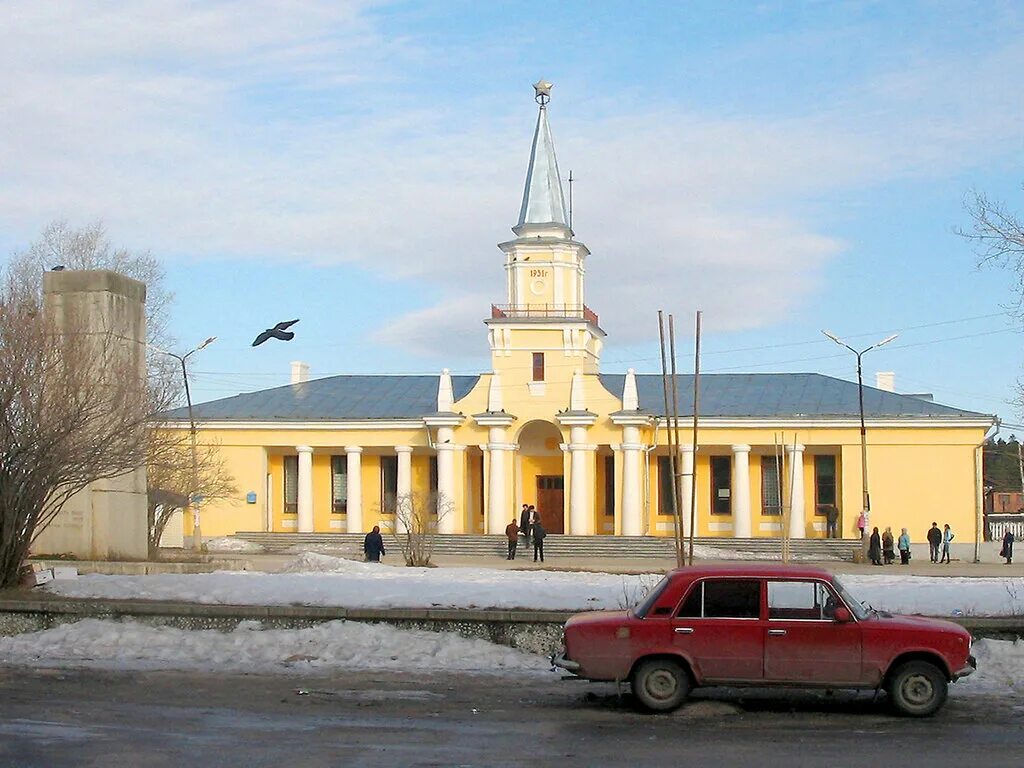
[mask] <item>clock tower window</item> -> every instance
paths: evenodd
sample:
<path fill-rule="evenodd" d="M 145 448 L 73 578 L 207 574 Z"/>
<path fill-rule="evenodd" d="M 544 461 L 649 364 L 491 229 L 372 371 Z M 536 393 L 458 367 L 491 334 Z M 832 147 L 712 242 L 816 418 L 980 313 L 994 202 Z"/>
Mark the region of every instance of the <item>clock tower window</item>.
<path fill-rule="evenodd" d="M 544 353 L 538 352 L 534 352 L 532 355 L 532 380 L 536 382 L 544 381 L 545 379 Z"/>

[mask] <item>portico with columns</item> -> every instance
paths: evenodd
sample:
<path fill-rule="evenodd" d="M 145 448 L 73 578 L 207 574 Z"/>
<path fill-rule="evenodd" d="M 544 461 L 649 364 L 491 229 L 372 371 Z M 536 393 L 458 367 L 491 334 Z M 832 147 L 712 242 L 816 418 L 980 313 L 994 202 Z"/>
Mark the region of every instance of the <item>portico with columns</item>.
<path fill-rule="evenodd" d="M 438 534 L 502 534 L 523 504 L 534 504 L 552 535 L 671 536 L 675 525 L 668 429 L 660 374 L 600 371 L 605 335 L 598 314 L 586 304 L 586 276 L 591 253 L 571 228 L 548 113 L 552 84 L 540 80 L 534 87 L 538 109 L 514 238 L 499 244 L 494 264 L 496 304 L 481 309 L 491 369 L 473 375 L 336 375 L 310 381 L 307 365 L 294 363 L 292 384 L 195 405 L 200 440 L 216 442 L 240 490 L 238 498 L 204 504 L 203 533 L 214 536 L 246 531 L 363 533 L 374 526 L 400 531 L 394 512 L 397 501 L 411 498 L 431 511 Z M 838 509 L 840 536 L 853 539 L 862 494 L 857 385 L 852 382 L 812 373 L 702 375 L 699 445 L 693 446 L 688 428 L 681 431 L 678 449 L 683 532 L 705 537 L 825 537 L 828 508 Z M 881 523 L 899 527 L 939 506 L 960 510 L 949 519 L 958 531 L 971 528 L 976 482 L 973 454 L 992 418 L 870 386 L 865 400 L 873 498 Z M 693 377 L 680 374 L 678 403 L 692 403 Z M 631 265 L 610 259 L 596 262 L 604 271 L 629 270 Z M 170 428 L 188 428 L 184 410 L 169 413 Z M 954 489 L 937 490 L 931 478 L 938 471 Z M 687 428 L 691 414 L 683 407 L 680 420 Z"/>

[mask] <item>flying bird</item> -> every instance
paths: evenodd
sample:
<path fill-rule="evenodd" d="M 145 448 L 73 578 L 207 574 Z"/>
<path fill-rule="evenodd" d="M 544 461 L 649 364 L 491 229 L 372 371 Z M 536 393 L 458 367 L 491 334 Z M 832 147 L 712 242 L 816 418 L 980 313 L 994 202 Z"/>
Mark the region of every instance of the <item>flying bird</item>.
<path fill-rule="evenodd" d="M 252 343 L 253 348 L 273 338 L 283 341 L 291 341 L 296 333 L 286 330 L 291 326 L 300 321 L 299 318 L 294 320 L 286 321 L 277 323 L 273 328 L 267 329 L 260 333 Z"/>

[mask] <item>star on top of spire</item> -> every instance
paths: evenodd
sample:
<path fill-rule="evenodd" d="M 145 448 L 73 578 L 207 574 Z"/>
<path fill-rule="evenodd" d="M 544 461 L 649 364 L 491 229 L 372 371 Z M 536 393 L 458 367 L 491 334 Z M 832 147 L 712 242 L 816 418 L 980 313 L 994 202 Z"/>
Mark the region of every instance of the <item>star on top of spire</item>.
<path fill-rule="evenodd" d="M 538 82 L 533 85 L 535 92 L 535 99 L 542 107 L 550 100 L 551 92 L 553 85 L 552 83 L 542 78 Z"/>

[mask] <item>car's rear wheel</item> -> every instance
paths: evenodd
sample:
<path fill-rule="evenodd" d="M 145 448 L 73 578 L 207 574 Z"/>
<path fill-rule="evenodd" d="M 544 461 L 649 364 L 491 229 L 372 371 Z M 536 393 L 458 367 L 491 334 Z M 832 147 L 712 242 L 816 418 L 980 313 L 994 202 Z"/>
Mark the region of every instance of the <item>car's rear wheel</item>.
<path fill-rule="evenodd" d="M 925 661 L 912 661 L 903 664 L 893 672 L 888 681 L 887 690 L 890 703 L 896 712 L 902 715 L 916 717 L 925 717 L 934 714 L 945 702 L 948 691 L 948 682 L 944 673 L 933 664 Z"/>
<path fill-rule="evenodd" d="M 631 684 L 634 695 L 646 709 L 658 712 L 670 711 L 680 706 L 688 696 L 691 688 L 689 676 L 681 664 L 669 659 L 653 659 L 642 662 L 635 670 Z"/>

